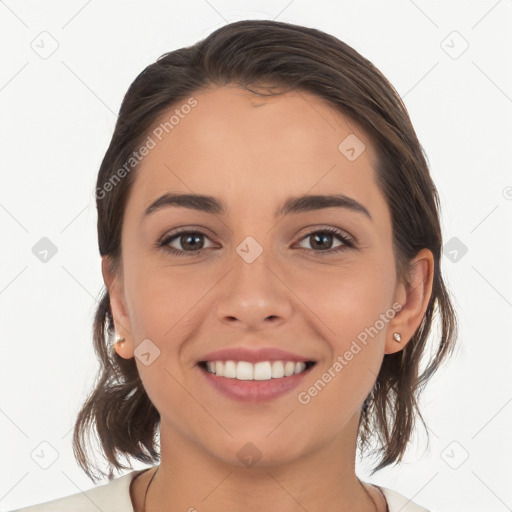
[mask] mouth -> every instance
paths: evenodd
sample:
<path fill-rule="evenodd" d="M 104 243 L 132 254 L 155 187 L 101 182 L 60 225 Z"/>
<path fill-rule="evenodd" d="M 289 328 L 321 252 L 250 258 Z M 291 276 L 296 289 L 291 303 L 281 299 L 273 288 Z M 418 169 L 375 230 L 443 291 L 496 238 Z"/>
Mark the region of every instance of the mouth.
<path fill-rule="evenodd" d="M 253 404 L 264 403 L 286 396 L 303 383 L 316 365 L 316 361 L 292 361 L 280 360 L 251 362 L 230 360 L 218 360 L 214 361 L 200 361 L 196 365 L 200 374 L 204 376 L 204 382 L 216 392 L 231 400 Z"/>
<path fill-rule="evenodd" d="M 274 361 L 263 361 L 252 363 L 247 361 L 221 360 L 216 361 L 202 361 L 198 362 L 198 366 L 205 372 L 220 377 L 242 381 L 266 381 L 280 379 L 286 379 L 293 376 L 305 373 L 315 365 L 317 361 L 288 361 L 284 360 Z"/>

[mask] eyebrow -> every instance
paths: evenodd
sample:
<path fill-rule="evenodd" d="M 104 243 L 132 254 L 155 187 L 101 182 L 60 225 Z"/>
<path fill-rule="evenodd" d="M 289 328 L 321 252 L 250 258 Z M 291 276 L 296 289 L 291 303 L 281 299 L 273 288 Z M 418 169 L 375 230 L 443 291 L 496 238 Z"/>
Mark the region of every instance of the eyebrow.
<path fill-rule="evenodd" d="M 274 213 L 274 217 L 335 207 L 342 208 L 363 214 L 372 221 L 372 217 L 368 210 L 360 203 L 354 199 L 342 194 L 334 194 L 332 195 L 304 195 L 296 197 L 289 197 Z M 222 201 L 212 196 L 197 194 L 165 193 L 145 209 L 141 221 L 155 212 L 167 207 L 182 207 L 211 214 L 224 214 L 226 209 Z"/>

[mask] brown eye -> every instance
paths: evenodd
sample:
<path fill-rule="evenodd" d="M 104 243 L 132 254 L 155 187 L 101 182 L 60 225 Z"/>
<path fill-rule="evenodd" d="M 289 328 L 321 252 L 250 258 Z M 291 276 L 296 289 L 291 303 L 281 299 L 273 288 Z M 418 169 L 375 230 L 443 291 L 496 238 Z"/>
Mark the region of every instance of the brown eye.
<path fill-rule="evenodd" d="M 189 231 L 183 230 L 179 232 L 165 237 L 158 243 L 158 247 L 161 247 L 169 253 L 181 256 L 193 256 L 198 254 L 201 250 L 205 249 L 203 238 L 208 238 L 206 234 L 200 231 Z M 170 245 L 174 243 L 174 247 Z"/>
<path fill-rule="evenodd" d="M 315 231 L 312 231 L 305 236 L 300 240 L 305 240 L 310 239 L 311 249 L 305 248 L 308 252 L 332 254 L 337 253 L 351 247 L 354 247 L 353 241 L 344 233 L 334 228 L 327 228 Z M 332 249 L 333 243 L 333 238 L 336 238 L 343 243 Z"/>
<path fill-rule="evenodd" d="M 303 248 L 307 251 L 316 254 L 326 255 L 338 253 L 354 246 L 353 240 L 340 230 L 333 228 L 324 228 L 324 229 L 313 231 L 302 237 L 301 241 L 311 239 L 311 249 Z M 184 229 L 176 233 L 167 236 L 157 243 L 158 247 L 162 248 L 167 252 L 179 256 L 192 256 L 197 255 L 203 250 L 209 247 L 204 247 L 204 239 L 209 239 L 206 233 L 197 230 L 189 231 Z M 333 248 L 333 239 L 337 238 L 341 243 Z"/>

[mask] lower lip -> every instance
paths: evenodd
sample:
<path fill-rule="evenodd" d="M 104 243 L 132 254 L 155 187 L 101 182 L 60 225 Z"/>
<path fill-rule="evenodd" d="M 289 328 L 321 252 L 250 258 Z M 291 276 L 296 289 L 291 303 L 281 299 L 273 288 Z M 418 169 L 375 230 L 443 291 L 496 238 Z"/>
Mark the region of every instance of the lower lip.
<path fill-rule="evenodd" d="M 240 401 L 249 402 L 262 402 L 272 400 L 284 395 L 298 386 L 304 378 L 317 365 L 313 365 L 301 373 L 292 375 L 292 376 L 260 381 L 256 380 L 240 380 L 233 378 L 220 377 L 213 374 L 198 366 L 199 371 L 214 388 L 229 398 Z"/>

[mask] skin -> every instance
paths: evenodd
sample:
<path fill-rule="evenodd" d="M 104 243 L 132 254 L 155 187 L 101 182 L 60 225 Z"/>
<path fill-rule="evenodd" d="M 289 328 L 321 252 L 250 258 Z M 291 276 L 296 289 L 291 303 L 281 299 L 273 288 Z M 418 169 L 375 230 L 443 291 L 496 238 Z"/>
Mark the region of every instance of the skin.
<path fill-rule="evenodd" d="M 322 99 L 301 91 L 264 99 L 235 86 L 212 87 L 194 95 L 199 104 L 142 160 L 127 204 L 122 231 L 122 269 L 113 275 L 103 257 L 102 272 L 109 293 L 117 333 L 127 341 L 116 349 L 123 358 L 132 358 L 139 343 L 148 338 L 160 349 L 160 356 L 147 367 L 136 357 L 137 366 L 146 391 L 161 416 L 161 462 L 147 497 L 146 512 L 197 510 L 215 512 L 278 510 L 283 512 L 371 510 L 376 509 L 355 474 L 357 427 L 362 403 L 374 385 L 384 355 L 401 350 L 415 333 L 424 315 L 432 289 L 433 255 L 424 248 L 411 263 L 415 269 L 410 287 L 403 284 L 395 273 L 390 210 L 375 181 L 376 154 L 367 135 Z M 196 363 L 208 351 L 233 346 L 280 347 L 318 362 L 299 389 L 262 404 L 242 403 L 223 396 L 205 382 Z M 306 406 L 297 402 L 297 393 L 312 386 L 365 328 L 373 325 L 397 301 L 403 307 Z M 273 219 L 273 211 L 289 196 L 342 193 L 365 205 L 374 220 L 348 209 L 330 208 Z M 141 222 L 144 209 L 163 193 L 168 191 L 214 195 L 229 208 L 225 215 L 215 215 L 178 207 L 163 208 Z M 153 247 L 159 238 L 182 226 L 208 233 L 198 241 L 204 248 L 199 255 L 179 257 Z M 343 244 L 335 235 L 318 248 L 311 234 L 332 225 L 357 240 L 357 246 L 329 256 L 320 252 Z M 355 134 L 367 148 L 355 161 L 349 161 L 337 146 L 350 134 Z M 264 249 L 261 255 L 249 265 L 235 249 L 249 235 Z M 133 481 L 132 498 L 136 512 L 140 510 L 153 469 Z M 236 454 L 249 441 L 262 453 L 255 466 L 245 467 Z M 363 484 L 383 512 L 386 506 L 383 497 L 374 486 Z M 176 238 L 171 247 L 191 251 Z M 394 331 L 402 335 L 402 343 L 392 340 Z"/>

